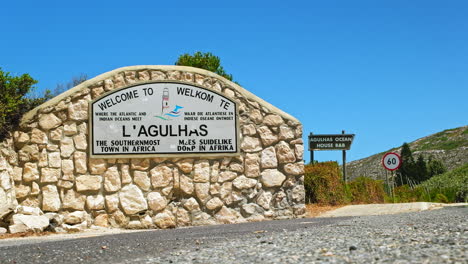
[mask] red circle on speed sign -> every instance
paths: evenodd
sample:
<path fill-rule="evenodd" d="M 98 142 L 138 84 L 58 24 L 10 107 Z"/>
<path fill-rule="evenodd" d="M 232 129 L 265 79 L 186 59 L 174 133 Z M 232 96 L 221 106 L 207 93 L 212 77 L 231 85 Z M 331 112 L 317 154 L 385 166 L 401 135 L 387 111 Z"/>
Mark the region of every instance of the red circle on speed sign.
<path fill-rule="evenodd" d="M 382 160 L 382 163 L 385 169 L 392 171 L 397 170 L 401 165 L 401 159 L 399 155 L 395 153 L 388 153 L 386 154 L 385 154 Z"/>

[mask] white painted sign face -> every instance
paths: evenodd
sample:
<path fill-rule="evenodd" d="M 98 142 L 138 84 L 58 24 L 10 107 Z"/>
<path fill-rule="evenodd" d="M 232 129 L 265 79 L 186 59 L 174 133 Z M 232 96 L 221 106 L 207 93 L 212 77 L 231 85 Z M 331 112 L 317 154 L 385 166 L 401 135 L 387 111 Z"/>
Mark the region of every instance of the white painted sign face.
<path fill-rule="evenodd" d="M 90 134 L 91 156 L 95 157 L 118 156 L 163 156 L 167 154 L 182 154 L 186 156 L 196 156 L 200 154 L 233 154 L 238 153 L 238 145 L 237 110 L 235 102 L 215 92 L 188 84 L 169 82 L 156 82 L 128 87 L 111 92 L 93 101 L 90 105 L 91 135 Z"/>
<path fill-rule="evenodd" d="M 386 154 L 385 154 L 382 160 L 382 163 L 385 169 L 392 171 L 397 170 L 401 165 L 401 159 L 399 155 L 395 153 L 388 153 Z"/>

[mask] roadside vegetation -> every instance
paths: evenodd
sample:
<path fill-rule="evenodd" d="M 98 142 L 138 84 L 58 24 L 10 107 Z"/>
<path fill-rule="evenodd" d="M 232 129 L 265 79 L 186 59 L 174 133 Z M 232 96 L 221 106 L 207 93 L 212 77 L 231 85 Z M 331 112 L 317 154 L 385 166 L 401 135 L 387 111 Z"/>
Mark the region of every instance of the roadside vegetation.
<path fill-rule="evenodd" d="M 468 164 L 448 172 L 436 175 L 418 184 L 413 185 L 405 184 L 400 185 L 393 188 L 389 188 L 384 181 L 371 179 L 366 177 L 359 177 L 345 184 L 342 180 L 341 170 L 337 162 L 323 162 L 319 163 L 309 164 L 305 166 L 305 177 L 304 181 L 306 193 L 306 203 L 310 203 L 333 206 L 351 204 L 390 203 L 415 202 L 419 201 L 448 203 L 457 202 L 468 202 Z"/>

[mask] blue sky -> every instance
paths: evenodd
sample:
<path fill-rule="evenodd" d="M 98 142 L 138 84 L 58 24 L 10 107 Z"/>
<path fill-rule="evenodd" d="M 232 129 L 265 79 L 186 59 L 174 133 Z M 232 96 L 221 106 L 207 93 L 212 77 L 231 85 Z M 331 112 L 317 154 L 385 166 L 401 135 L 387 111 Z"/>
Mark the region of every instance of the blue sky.
<path fill-rule="evenodd" d="M 422 0 L 362 1 L 181 1 L 25 1 L 18 0 L 1 3 L 0 68 L 15 74 L 28 73 L 39 81 L 37 87 L 39 91 L 70 81 L 72 77 L 85 73 L 90 78 L 119 67 L 134 65 L 172 65 L 180 54 L 198 51 L 211 52 L 220 57 L 225 70 L 246 89 L 297 118 L 304 124 L 304 141 L 310 132 L 317 134 L 341 133 L 343 129 L 356 135 L 352 148 L 347 154 L 348 161 L 359 159 L 439 131 L 468 124 L 468 2 L 463 0 L 439 1 Z M 318 161 L 341 160 L 341 151 L 322 151 L 314 153 Z M 305 152 L 305 158 L 308 163 L 309 152 Z"/>

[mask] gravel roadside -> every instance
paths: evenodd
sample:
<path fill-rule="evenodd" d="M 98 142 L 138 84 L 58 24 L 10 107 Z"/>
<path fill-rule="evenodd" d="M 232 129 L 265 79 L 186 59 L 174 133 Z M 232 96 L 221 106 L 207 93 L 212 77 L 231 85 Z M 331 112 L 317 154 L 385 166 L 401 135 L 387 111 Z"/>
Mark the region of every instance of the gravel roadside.
<path fill-rule="evenodd" d="M 158 257 L 151 258 L 133 259 L 131 263 L 283 263 L 468 263 L 468 207 L 455 207 L 429 211 L 391 215 L 357 217 L 341 222 L 337 225 L 321 226 L 317 228 L 278 232 L 255 232 L 251 234 L 224 240 L 198 240 L 182 249 L 172 251 Z M 305 225 L 308 219 L 304 219 Z"/>

